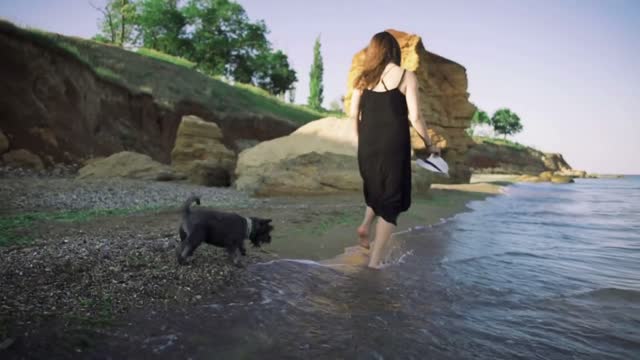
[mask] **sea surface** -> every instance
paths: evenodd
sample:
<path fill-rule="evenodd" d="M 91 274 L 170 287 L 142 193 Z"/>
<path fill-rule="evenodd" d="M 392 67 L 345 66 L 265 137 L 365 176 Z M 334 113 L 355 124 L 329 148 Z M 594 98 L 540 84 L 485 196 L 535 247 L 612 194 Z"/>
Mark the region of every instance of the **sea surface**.
<path fill-rule="evenodd" d="M 174 354 L 199 358 L 423 359 L 640 359 L 640 176 L 620 179 L 578 179 L 574 185 L 518 184 L 507 187 L 504 194 L 468 204 L 472 209 L 438 225 L 397 235 L 388 266 L 381 271 L 343 267 L 330 267 L 302 259 L 277 261 L 248 267 L 252 280 L 219 296 L 217 301 L 199 309 L 198 321 L 168 326 L 176 334 L 201 334 L 197 336 L 175 336 L 179 346 Z"/>

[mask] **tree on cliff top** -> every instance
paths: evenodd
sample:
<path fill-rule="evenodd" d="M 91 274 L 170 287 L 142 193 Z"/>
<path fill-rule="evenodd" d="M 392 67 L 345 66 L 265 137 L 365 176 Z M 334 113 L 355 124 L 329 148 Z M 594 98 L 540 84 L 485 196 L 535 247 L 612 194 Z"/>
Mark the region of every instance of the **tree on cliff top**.
<path fill-rule="evenodd" d="M 137 10 L 137 2 L 128 0 L 110 0 L 101 8 L 90 3 L 92 7 L 101 12 L 104 17 L 100 23 L 101 32 L 93 38 L 99 41 L 112 43 L 121 46 L 133 42 L 132 36 L 134 35 Z"/>
<path fill-rule="evenodd" d="M 501 134 L 506 138 L 507 135 L 512 135 L 522 131 L 523 127 L 520 119 L 518 115 L 507 108 L 502 108 L 495 112 L 491 119 L 491 123 L 496 133 Z"/>
<path fill-rule="evenodd" d="M 467 129 L 467 133 L 471 136 L 475 135 L 478 129 L 482 129 L 484 128 L 491 127 L 491 120 L 487 113 L 479 108 L 478 107 L 471 119 L 471 123 L 469 128 Z"/>
<path fill-rule="evenodd" d="M 127 45 L 140 46 L 172 55 L 185 58 L 194 63 L 199 70 L 209 75 L 216 76 L 222 75 L 237 82 L 252 84 L 261 87 L 275 95 L 279 95 L 291 89 L 297 79 L 296 74 L 289 64 L 287 55 L 280 51 L 273 50 L 267 38 L 268 30 L 263 21 L 251 21 L 241 5 L 231 0 L 108 0 L 103 8 L 92 5 L 103 14 L 102 25 L 102 32 L 95 36 L 94 40 L 115 44 L 120 46 Z"/>
<path fill-rule="evenodd" d="M 320 50 L 320 39 L 319 35 L 316 39 L 314 46 L 314 59 L 313 63 L 311 67 L 310 76 L 310 94 L 308 100 L 308 104 L 311 108 L 316 109 L 321 109 L 323 100 L 323 63 L 322 56 Z"/>
<path fill-rule="evenodd" d="M 471 124 L 474 125 L 489 125 L 491 124 L 491 120 L 487 113 L 483 110 L 479 109 L 477 109 L 473 116 L 471 120 Z"/>
<path fill-rule="evenodd" d="M 258 64 L 256 64 L 254 77 L 256 85 L 266 90 L 274 95 L 282 95 L 287 91 L 293 89 L 293 85 L 297 80 L 296 72 L 289 66 L 288 58 L 281 50 L 276 51 L 269 51 L 259 55 L 257 59 Z"/>
<path fill-rule="evenodd" d="M 182 57 L 192 50 L 191 44 L 186 36 L 187 32 L 186 28 L 187 20 L 185 15 L 178 6 L 177 0 L 138 0 L 138 14 L 136 18 L 136 23 L 137 39 L 142 43 L 136 44 L 147 48 L 157 50 L 169 54 Z"/>

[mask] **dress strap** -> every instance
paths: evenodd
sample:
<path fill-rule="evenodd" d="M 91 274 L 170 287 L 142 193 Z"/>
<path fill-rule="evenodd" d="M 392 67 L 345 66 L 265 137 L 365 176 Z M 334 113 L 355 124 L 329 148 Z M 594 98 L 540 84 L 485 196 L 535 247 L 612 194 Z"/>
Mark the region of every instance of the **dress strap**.
<path fill-rule="evenodd" d="M 397 86 L 395 87 L 399 87 L 401 84 L 403 80 L 404 76 L 406 72 L 406 69 L 404 69 L 400 79 Z"/>
<path fill-rule="evenodd" d="M 385 91 L 388 91 L 388 89 L 385 83 L 383 82 L 385 81 L 381 79 L 381 82 L 383 86 L 385 89 Z"/>

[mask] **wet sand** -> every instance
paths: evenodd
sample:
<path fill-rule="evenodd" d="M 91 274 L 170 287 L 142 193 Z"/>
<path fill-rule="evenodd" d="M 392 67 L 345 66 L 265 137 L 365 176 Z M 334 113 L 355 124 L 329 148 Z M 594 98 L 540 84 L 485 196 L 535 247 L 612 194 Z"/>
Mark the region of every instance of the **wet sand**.
<path fill-rule="evenodd" d="M 277 219 L 273 243 L 268 250 L 279 259 L 306 259 L 318 261 L 322 260 L 326 264 L 365 265 L 369 252 L 359 247 L 355 230 L 362 220 L 364 209 L 361 195 L 357 194 L 350 195 L 328 196 L 313 198 L 286 198 L 272 199 L 273 203 L 283 202 L 283 209 L 278 210 L 272 206 L 262 212 L 256 209 L 263 216 L 267 216 Z M 414 195 L 411 208 L 399 217 L 396 234 L 439 223 L 459 213 L 467 210 L 467 205 L 470 201 L 481 200 L 489 196 L 499 194 L 504 186 L 512 182 L 513 176 L 482 176 L 473 178 L 471 184 L 450 185 L 434 184 L 428 194 Z M 284 204 L 294 204 L 299 202 L 306 204 L 295 210 L 286 210 Z"/>

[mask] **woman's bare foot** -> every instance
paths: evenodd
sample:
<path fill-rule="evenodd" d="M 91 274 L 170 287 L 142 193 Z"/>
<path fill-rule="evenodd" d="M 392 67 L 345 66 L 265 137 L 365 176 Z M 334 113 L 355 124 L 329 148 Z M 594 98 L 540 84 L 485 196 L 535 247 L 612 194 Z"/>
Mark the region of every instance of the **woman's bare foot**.
<path fill-rule="evenodd" d="M 369 233 L 367 228 L 363 226 L 359 226 L 361 227 L 358 227 L 357 232 L 359 239 L 359 245 L 364 248 L 366 249 L 370 249 L 370 246 Z"/>

